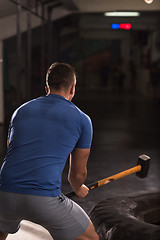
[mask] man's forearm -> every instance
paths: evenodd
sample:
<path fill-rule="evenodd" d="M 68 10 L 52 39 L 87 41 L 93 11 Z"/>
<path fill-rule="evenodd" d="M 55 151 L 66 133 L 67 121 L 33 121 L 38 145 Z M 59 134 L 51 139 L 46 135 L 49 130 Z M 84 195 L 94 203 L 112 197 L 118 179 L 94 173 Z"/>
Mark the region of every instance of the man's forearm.
<path fill-rule="evenodd" d="M 70 156 L 70 163 L 69 170 L 68 179 L 75 193 L 79 193 L 80 190 L 80 194 L 78 195 L 86 195 L 81 193 L 84 192 L 84 188 L 86 193 L 86 189 L 83 186 L 84 183 L 86 179 L 87 175 L 87 163 L 90 151 L 90 148 L 86 149 L 78 148 L 74 148 Z"/>
<path fill-rule="evenodd" d="M 82 173 L 84 174 L 78 174 L 74 175 L 69 172 L 68 179 L 68 180 L 72 187 L 74 191 L 75 191 L 79 190 L 83 183 L 84 183 L 87 176 L 87 168 L 85 172 Z"/>

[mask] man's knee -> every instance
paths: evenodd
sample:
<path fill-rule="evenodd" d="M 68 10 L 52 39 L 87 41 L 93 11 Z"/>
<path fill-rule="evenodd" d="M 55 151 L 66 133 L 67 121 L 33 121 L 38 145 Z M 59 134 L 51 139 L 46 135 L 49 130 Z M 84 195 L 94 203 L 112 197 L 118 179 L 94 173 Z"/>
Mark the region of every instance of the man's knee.
<path fill-rule="evenodd" d="M 0 231 L 0 240 L 5 240 L 7 238 L 8 234 Z"/>
<path fill-rule="evenodd" d="M 75 239 L 78 240 L 99 240 L 99 237 L 95 230 L 94 226 L 93 226 L 92 222 L 91 222 L 88 227 L 86 231 L 81 235 L 77 238 Z"/>

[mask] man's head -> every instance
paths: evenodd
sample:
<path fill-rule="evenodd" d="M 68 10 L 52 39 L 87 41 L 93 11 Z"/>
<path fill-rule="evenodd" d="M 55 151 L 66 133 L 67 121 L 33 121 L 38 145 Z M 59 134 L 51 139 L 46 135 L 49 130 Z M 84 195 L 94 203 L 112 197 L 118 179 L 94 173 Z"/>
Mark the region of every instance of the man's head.
<path fill-rule="evenodd" d="M 74 70 L 69 64 L 63 63 L 59 63 L 55 62 L 57 63 L 53 63 L 49 68 L 46 75 L 46 89 L 47 93 L 59 93 L 64 92 L 68 99 L 68 94 L 70 94 L 71 95 L 68 100 L 74 96 L 76 81 L 76 74 Z"/>

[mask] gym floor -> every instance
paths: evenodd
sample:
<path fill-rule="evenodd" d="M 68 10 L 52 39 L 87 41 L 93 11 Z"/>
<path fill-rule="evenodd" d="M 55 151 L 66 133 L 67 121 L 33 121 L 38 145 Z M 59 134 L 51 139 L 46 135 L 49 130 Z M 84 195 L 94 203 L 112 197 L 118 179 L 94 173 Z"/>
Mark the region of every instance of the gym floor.
<path fill-rule="evenodd" d="M 156 192 L 160 190 L 160 149 L 159 145 L 160 141 L 160 103 L 152 99 L 127 93 L 122 94 L 116 93 L 107 93 L 93 90 L 84 92 L 78 91 L 76 96 L 73 102 L 92 118 L 94 132 L 92 148 L 88 164 L 88 176 L 86 182 L 88 184 L 120 172 L 132 167 L 136 166 L 137 162 L 138 156 L 145 153 L 151 157 L 150 169 L 147 177 L 143 179 L 139 178 L 134 174 L 90 191 L 89 195 L 84 199 L 80 199 L 74 198 L 75 201 L 89 214 L 95 205 L 101 201 L 110 197 L 121 195 L 135 195 L 141 193 L 152 192 Z M 10 235 L 8 239 L 24 240 L 29 238 L 30 240 L 43 239 L 50 240 L 51 238 L 43 228 L 28 222 L 23 222 L 21 230 L 15 235 Z M 1 162 L 4 155 L 6 132 L 4 126 L 0 126 L 0 138 Z M 63 185 L 62 190 L 64 194 L 71 191 L 71 189 L 67 180 L 68 163 L 67 163 L 62 177 Z"/>

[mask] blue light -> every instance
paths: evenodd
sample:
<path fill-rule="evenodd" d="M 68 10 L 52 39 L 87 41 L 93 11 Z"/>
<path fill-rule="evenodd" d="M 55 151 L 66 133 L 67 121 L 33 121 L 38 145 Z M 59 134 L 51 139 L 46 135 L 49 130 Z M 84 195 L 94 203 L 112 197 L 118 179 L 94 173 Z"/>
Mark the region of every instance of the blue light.
<path fill-rule="evenodd" d="M 115 23 L 114 22 L 111 26 L 112 29 L 119 29 L 119 24 Z"/>

